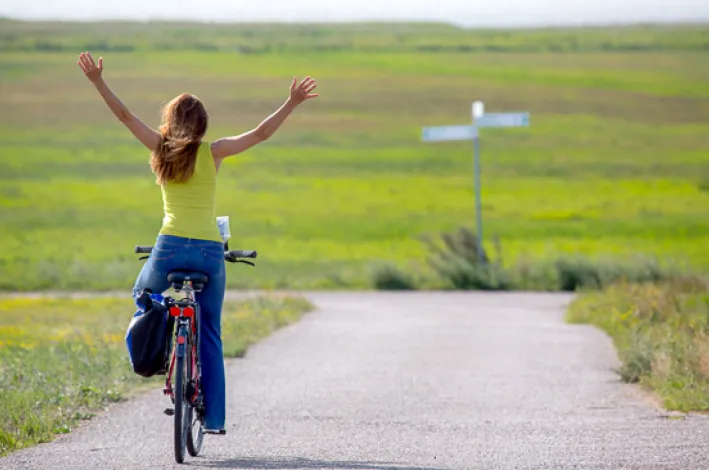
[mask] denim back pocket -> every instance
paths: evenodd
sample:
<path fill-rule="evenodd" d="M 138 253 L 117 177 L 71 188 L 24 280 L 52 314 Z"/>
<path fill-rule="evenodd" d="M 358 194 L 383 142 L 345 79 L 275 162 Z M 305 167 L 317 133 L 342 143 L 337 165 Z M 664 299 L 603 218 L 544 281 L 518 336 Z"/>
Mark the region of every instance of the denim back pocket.
<path fill-rule="evenodd" d="M 215 262 L 224 261 L 224 251 L 222 246 L 215 246 L 213 247 L 202 247 L 201 249 L 202 257 L 206 260 L 210 262 Z"/>
<path fill-rule="evenodd" d="M 158 261 L 158 260 L 162 261 L 172 259 L 175 255 L 178 249 L 174 248 L 161 246 L 157 246 L 152 249 L 151 255 L 152 259 Z"/>

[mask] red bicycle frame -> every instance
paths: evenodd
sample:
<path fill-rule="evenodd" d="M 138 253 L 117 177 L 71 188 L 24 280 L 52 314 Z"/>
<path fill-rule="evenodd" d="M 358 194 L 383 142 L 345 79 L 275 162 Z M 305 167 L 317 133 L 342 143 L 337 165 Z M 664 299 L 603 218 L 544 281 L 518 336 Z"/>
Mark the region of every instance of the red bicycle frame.
<path fill-rule="evenodd" d="M 200 380 L 197 361 L 198 353 L 198 333 L 195 318 L 195 303 L 194 294 L 190 294 L 190 298 L 187 303 L 183 305 L 175 304 L 169 308 L 169 315 L 173 317 L 178 321 L 178 325 L 175 340 L 177 344 L 183 344 L 187 343 L 190 347 L 191 371 L 191 380 L 195 385 L 192 398 L 190 396 L 190 403 L 194 403 L 198 396 L 200 387 Z M 166 378 L 164 394 L 170 396 L 174 401 L 174 390 L 172 382 L 172 378 L 177 355 L 177 348 L 173 347 L 171 352 L 170 363 Z M 181 335 L 179 327 L 180 321 L 187 321 L 189 324 L 189 339 Z"/>

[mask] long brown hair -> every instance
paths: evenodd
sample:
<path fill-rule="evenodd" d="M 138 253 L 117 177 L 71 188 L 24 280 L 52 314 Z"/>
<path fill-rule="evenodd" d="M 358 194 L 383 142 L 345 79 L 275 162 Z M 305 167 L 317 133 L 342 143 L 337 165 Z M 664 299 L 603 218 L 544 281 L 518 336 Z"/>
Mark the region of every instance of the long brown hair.
<path fill-rule="evenodd" d="M 185 182 L 194 174 L 199 147 L 207 129 L 208 115 L 203 104 L 196 96 L 184 93 L 171 100 L 163 109 L 160 130 L 160 141 L 157 147 L 151 154 L 151 169 L 155 173 L 158 184 L 164 184 L 168 182 Z"/>

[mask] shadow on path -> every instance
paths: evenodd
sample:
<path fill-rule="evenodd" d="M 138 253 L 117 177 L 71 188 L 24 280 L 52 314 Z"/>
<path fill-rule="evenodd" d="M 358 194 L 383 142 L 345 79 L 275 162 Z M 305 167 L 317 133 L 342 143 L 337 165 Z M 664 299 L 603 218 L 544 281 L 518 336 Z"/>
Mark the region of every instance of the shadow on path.
<path fill-rule="evenodd" d="M 246 457 L 223 460 L 199 461 L 193 461 L 189 462 L 189 466 L 208 468 L 252 469 L 281 470 L 320 469 L 354 470 L 446 470 L 442 468 L 430 467 L 412 466 L 390 462 L 337 461 L 314 460 L 303 458 L 279 458 L 257 457 Z"/>

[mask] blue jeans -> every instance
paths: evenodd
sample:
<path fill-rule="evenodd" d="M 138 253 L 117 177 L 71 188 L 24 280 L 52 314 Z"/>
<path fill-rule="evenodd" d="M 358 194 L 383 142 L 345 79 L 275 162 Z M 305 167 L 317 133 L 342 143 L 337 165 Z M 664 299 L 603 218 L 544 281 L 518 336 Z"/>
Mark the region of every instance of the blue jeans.
<path fill-rule="evenodd" d="M 221 334 L 221 314 L 225 290 L 225 274 L 224 245 L 218 242 L 186 238 L 167 235 L 159 235 L 148 260 L 143 267 L 135 283 L 133 290 L 134 299 L 142 289 L 149 289 L 155 293 L 162 293 L 170 287 L 166 277 L 169 272 L 179 270 L 199 271 L 208 275 L 209 279 L 202 292 L 196 294 L 196 299 L 200 305 L 201 313 L 201 339 L 199 352 L 202 365 L 202 377 L 205 405 L 205 428 L 219 430 L 225 427 L 225 375 Z"/>

